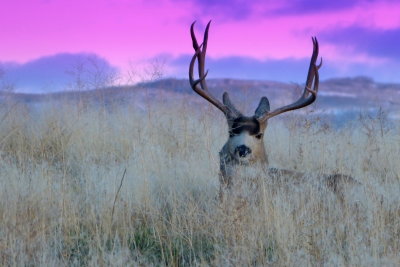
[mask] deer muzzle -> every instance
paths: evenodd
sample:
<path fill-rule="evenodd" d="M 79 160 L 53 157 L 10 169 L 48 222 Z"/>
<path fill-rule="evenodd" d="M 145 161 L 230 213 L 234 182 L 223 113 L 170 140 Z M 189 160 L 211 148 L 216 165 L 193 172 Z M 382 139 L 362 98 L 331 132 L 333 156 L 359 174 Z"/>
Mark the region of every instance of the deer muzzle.
<path fill-rule="evenodd" d="M 241 145 L 235 148 L 235 153 L 239 155 L 239 157 L 242 157 L 243 158 L 248 156 L 252 152 L 250 148 L 244 145 Z"/>

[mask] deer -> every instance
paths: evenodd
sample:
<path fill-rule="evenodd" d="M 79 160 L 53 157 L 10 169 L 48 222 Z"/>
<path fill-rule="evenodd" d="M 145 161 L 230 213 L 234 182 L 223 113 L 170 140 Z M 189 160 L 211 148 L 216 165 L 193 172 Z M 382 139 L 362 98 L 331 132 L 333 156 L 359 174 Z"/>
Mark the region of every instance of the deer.
<path fill-rule="evenodd" d="M 207 87 L 206 78 L 209 70 L 205 71 L 205 63 L 208 40 L 208 35 L 211 21 L 208 22 L 204 33 L 203 42 L 199 44 L 193 29 L 196 21 L 191 24 L 190 33 L 193 47 L 195 52 L 191 59 L 189 66 L 189 80 L 192 90 L 220 110 L 224 114 L 227 121 L 229 137 L 219 153 L 220 163 L 220 169 L 219 178 L 220 188 L 219 195 L 221 200 L 225 191 L 230 189 L 234 183 L 234 179 L 238 170 L 246 166 L 261 166 L 266 170 L 267 175 L 277 177 L 281 176 L 298 177 L 305 174 L 289 170 L 279 169 L 270 167 L 264 144 L 264 134 L 268 124 L 268 120 L 283 113 L 307 107 L 315 102 L 318 94 L 319 80 L 319 70 L 322 65 L 322 57 L 318 65 L 317 60 L 319 53 L 319 45 L 316 37 L 312 37 L 313 50 L 308 70 L 305 86 L 300 97 L 293 103 L 277 108 L 271 111 L 268 98 L 264 95 L 260 100 L 253 116 L 246 116 L 235 107 L 230 98 L 228 93 L 224 92 L 222 98 L 222 102 L 212 95 Z M 334 192 L 340 194 L 341 181 L 353 183 L 354 179 L 349 176 L 341 174 L 324 175 L 326 183 Z M 194 79 L 194 66 L 197 60 L 199 79 Z"/>

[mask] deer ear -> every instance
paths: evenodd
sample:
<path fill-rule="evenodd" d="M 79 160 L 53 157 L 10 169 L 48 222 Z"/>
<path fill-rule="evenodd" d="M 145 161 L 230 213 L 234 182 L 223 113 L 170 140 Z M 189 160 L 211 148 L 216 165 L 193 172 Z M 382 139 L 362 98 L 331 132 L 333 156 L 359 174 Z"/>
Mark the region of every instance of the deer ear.
<path fill-rule="evenodd" d="M 231 101 L 227 92 L 224 92 L 223 95 L 223 104 L 228 107 L 228 109 L 232 112 L 235 117 L 239 117 L 242 116 L 242 113 L 235 107 Z"/>
<path fill-rule="evenodd" d="M 255 117 L 259 118 L 270 111 L 270 106 L 268 98 L 264 96 L 265 97 L 262 97 L 256 110 L 255 111 Z"/>

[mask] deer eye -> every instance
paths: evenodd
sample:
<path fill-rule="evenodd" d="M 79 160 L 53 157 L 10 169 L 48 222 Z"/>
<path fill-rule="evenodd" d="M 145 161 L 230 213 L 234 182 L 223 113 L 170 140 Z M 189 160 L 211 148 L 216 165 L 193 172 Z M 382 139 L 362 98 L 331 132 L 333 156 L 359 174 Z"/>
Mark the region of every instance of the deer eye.
<path fill-rule="evenodd" d="M 261 139 L 263 137 L 263 133 L 260 133 L 254 136 L 258 139 Z"/>

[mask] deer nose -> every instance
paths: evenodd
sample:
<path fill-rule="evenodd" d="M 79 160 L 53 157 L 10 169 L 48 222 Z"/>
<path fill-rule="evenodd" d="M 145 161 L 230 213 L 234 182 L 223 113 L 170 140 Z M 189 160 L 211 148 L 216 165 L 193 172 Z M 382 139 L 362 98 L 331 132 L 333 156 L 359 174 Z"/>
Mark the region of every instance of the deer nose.
<path fill-rule="evenodd" d="M 239 145 L 241 146 L 236 147 L 235 152 L 241 157 L 245 157 L 249 154 L 251 154 L 251 149 L 248 147 L 244 145 Z"/>

